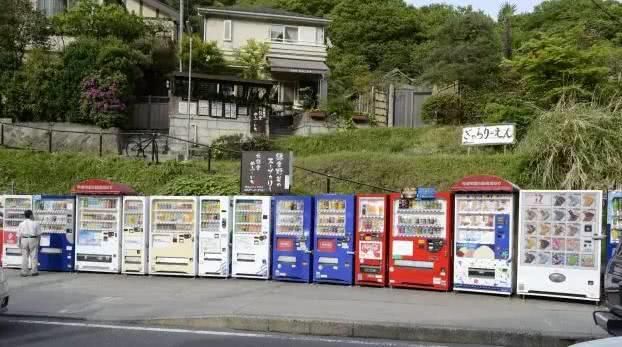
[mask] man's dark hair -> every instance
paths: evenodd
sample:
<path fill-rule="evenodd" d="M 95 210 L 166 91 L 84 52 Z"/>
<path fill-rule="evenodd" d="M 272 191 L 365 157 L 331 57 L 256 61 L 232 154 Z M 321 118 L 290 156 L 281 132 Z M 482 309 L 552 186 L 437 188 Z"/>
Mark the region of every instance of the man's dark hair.
<path fill-rule="evenodd" d="M 25 218 L 28 219 L 32 219 L 33 215 L 33 212 L 30 210 L 26 210 L 24 213 Z"/>

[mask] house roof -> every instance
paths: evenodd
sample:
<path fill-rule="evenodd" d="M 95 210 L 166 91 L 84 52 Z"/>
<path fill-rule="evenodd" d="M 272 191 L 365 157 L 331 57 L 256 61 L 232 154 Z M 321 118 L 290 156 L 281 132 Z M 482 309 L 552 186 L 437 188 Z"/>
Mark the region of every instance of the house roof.
<path fill-rule="evenodd" d="M 331 21 L 325 18 L 307 15 L 278 9 L 263 7 L 253 7 L 231 6 L 218 7 L 212 6 L 212 7 L 198 8 L 199 13 L 203 14 L 247 18 L 270 19 L 276 19 L 306 23 L 328 25 Z"/>
<path fill-rule="evenodd" d="M 236 76 L 226 75 L 220 75 L 197 73 L 193 72 L 191 77 L 194 79 L 199 79 L 215 81 L 220 82 L 228 82 L 250 84 L 260 86 L 269 87 L 277 83 L 271 80 L 251 80 L 240 78 Z M 175 78 L 188 78 L 188 72 L 176 72 L 173 74 Z"/>

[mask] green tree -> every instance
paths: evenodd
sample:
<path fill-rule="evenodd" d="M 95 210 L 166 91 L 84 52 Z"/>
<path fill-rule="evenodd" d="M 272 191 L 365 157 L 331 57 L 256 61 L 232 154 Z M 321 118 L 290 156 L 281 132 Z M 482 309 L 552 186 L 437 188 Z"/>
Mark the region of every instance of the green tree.
<path fill-rule="evenodd" d="M 43 48 L 47 46 L 48 36 L 48 25 L 47 20 L 42 13 L 33 9 L 30 1 L 26 0 L 0 0 L 0 42 L 0 73 L 11 72 L 16 72 L 22 64 L 27 49 L 38 48 Z"/>
<path fill-rule="evenodd" d="M 443 84 L 458 82 L 461 88 L 467 87 L 473 89 L 479 89 L 489 85 L 495 79 L 501 59 L 499 38 L 495 28 L 495 23 L 482 12 L 474 12 L 469 7 L 459 13 L 451 16 L 437 29 L 429 48 L 429 52 L 424 62 L 426 70 L 422 78 L 432 83 Z"/>
<path fill-rule="evenodd" d="M 580 100 L 590 100 L 594 94 L 603 95 L 614 94 L 622 86 L 618 76 L 621 72 L 619 63 L 622 56 L 622 50 L 606 42 L 599 42 L 587 47 L 578 44 L 572 34 L 564 35 L 543 35 L 529 41 L 521 47 L 512 61 L 507 61 L 504 66 L 509 67 L 520 79 L 525 93 L 530 99 L 535 100 L 543 107 L 548 107 L 558 102 L 562 95 L 572 95 Z"/>
<path fill-rule="evenodd" d="M 122 40 L 126 42 L 132 42 L 142 37 L 151 31 L 152 27 L 146 23 L 141 17 L 127 12 L 124 7 L 114 4 L 107 4 L 101 5 L 93 0 L 79 0 L 79 2 L 69 10 L 53 18 L 53 22 L 56 33 L 62 36 L 78 37 L 83 36 L 93 37 L 99 39 L 103 39 L 109 37 L 114 37 Z"/>
<path fill-rule="evenodd" d="M 65 121 L 65 116 L 62 95 L 58 85 L 62 77 L 62 61 L 57 55 L 41 49 L 31 50 L 21 72 L 24 77 L 24 87 L 27 92 L 21 102 L 23 106 L 23 112 L 20 120 L 25 121 Z"/>
<path fill-rule="evenodd" d="M 512 21 L 513 17 L 516 13 L 517 7 L 514 3 L 506 2 L 501 8 L 498 15 L 498 23 L 503 27 L 502 32 L 503 30 L 502 38 L 504 57 L 511 60 L 513 51 Z"/>
<path fill-rule="evenodd" d="M 270 45 L 268 43 L 260 42 L 253 39 L 247 41 L 245 46 L 235 51 L 236 65 L 241 66 L 241 76 L 246 79 L 250 79 L 257 80 L 266 78 L 269 72 L 269 67 L 267 59 L 267 55 L 270 49 Z"/>
<path fill-rule="evenodd" d="M 204 42 L 198 34 L 192 34 L 192 68 L 194 72 L 211 73 L 222 72 L 226 65 L 222 51 L 218 47 L 216 42 Z M 188 35 L 184 35 L 182 42 L 182 53 L 181 57 L 184 70 L 188 71 L 188 66 L 190 46 L 190 39 Z"/>
<path fill-rule="evenodd" d="M 327 16 L 333 9 L 341 0 L 277 0 L 276 6 L 280 8 L 298 13 L 320 17 Z"/>

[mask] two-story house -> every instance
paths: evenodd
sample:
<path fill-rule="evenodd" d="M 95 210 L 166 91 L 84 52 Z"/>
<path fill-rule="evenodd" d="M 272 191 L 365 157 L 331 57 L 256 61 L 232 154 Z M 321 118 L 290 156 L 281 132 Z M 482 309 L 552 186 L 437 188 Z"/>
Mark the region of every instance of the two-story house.
<path fill-rule="evenodd" d="M 302 106 L 302 95 L 300 91 L 305 88 L 310 89 L 315 93 L 319 102 L 327 99 L 327 92 L 328 69 L 326 63 L 327 54 L 326 37 L 326 29 L 331 20 L 323 18 L 303 15 L 281 10 L 265 8 L 209 7 L 198 9 L 204 18 L 203 35 L 204 41 L 215 41 L 227 60 L 234 66 L 234 50 L 244 47 L 250 39 L 271 44 L 267 58 L 270 68 L 270 79 L 276 82 L 277 91 L 276 102 L 285 105 Z"/>

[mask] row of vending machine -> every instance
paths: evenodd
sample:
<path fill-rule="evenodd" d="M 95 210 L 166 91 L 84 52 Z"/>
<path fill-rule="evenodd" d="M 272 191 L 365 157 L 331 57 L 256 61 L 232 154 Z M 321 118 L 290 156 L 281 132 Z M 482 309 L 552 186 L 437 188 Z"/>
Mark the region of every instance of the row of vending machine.
<path fill-rule="evenodd" d="M 2 263 L 7 267 L 20 267 L 21 252 L 16 243 L 16 232 L 25 210 L 31 209 L 44 230 L 40 241 L 39 266 L 44 271 L 82 271 L 138 274 L 254 278 L 306 282 L 466 291 L 509 295 L 513 294 L 558 297 L 596 301 L 600 300 L 601 257 L 603 249 L 609 256 L 617 244 L 622 228 L 622 192 L 609 192 L 607 201 L 608 231 L 606 241 L 602 231 L 603 192 L 599 191 L 548 191 L 520 190 L 513 184 L 495 176 L 473 176 L 462 179 L 448 192 L 420 189 L 415 194 L 321 195 L 313 197 L 293 196 L 242 196 L 230 197 L 128 196 L 105 194 L 105 190 L 91 196 L 78 190 L 74 196 L 5 196 L 0 199 L 0 217 L 3 227 Z"/>

